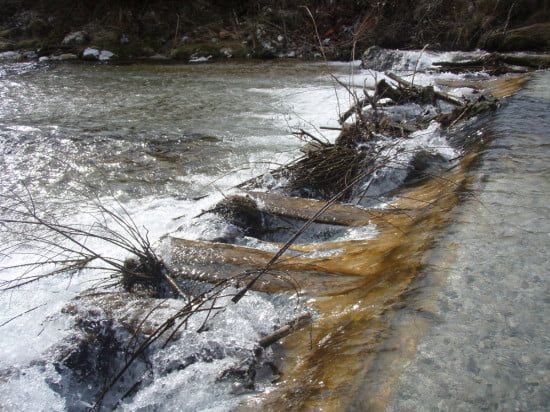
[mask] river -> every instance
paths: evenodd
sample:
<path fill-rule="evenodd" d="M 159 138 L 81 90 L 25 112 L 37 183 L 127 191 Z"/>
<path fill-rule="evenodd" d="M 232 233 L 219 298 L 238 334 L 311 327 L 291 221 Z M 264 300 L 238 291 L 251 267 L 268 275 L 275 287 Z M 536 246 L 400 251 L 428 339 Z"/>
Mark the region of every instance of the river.
<path fill-rule="evenodd" d="M 550 336 L 547 320 L 550 315 L 548 268 L 550 182 L 549 178 L 550 146 L 550 72 L 537 73 L 518 94 L 512 97 L 487 125 L 489 140 L 482 154 L 479 166 L 473 170 L 474 182 L 465 197 L 469 199 L 459 207 L 441 242 L 433 249 L 426 276 L 442 276 L 444 285 L 437 292 L 437 305 L 428 333 L 421 337 L 415 359 L 407 362 L 390 410 L 437 410 L 460 411 L 473 410 L 506 411 L 515 410 L 544 411 L 550 407 Z"/>
<path fill-rule="evenodd" d="M 0 67 L 0 131 L 4 194 L 26 187 L 32 191 L 35 204 L 54 205 L 58 217 L 89 223 L 80 199 L 92 194 L 108 205 L 121 205 L 139 227 L 145 227 L 153 244 L 167 233 L 184 230 L 191 240 L 219 228 L 196 223 L 193 218 L 216 203 L 237 184 L 296 157 L 303 142 L 291 134 L 300 128 L 333 142 L 337 132 L 318 129 L 337 126 L 338 113 L 349 108 L 350 98 L 328 74 L 360 84 L 370 75 L 348 65 L 272 62 L 201 65 L 122 65 L 6 63 Z M 546 263 L 550 226 L 548 222 L 549 100 L 550 76 L 545 72 L 535 74 L 519 94 L 505 100 L 504 106 L 481 127 L 486 140 L 481 155 L 469 173 L 471 180 L 448 224 L 438 230 L 437 241 L 426 253 L 423 268 L 409 287 L 405 308 L 392 309 L 387 317 L 385 337 L 370 371 L 364 374 L 348 410 L 548 410 L 550 378 L 549 333 L 544 320 L 550 315 Z M 78 410 L 90 406 L 92 389 L 65 383 L 62 372 L 48 365 L 52 347 L 70 338 L 72 321 L 60 313 L 68 302 L 100 278 L 97 272 L 85 272 L 77 277 L 53 278 L 1 294 L 0 407 L 10 410 Z M 223 332 L 200 339 L 191 337 L 195 351 L 214 350 L 229 341 L 233 342 L 227 356 L 194 364 L 178 374 L 155 375 L 155 383 L 139 392 L 124 409 L 231 410 L 247 392 L 218 381 L 215 376 L 253 346 L 255 338 L 296 314 L 299 305 L 292 297 L 272 297 L 255 293 L 240 308 L 227 310 L 219 322 Z M 189 356 L 188 349 L 175 349 L 152 360 L 162 365 L 169 356 Z M 21 272 L 11 269 L 2 273 L 2 280 L 18 276 Z M 28 255 L 8 258 L 9 264 L 27 262 Z M 271 389 L 268 376 L 259 386 L 269 393 Z M 122 256 L 99 243 L 98 251 Z M 416 81 L 429 82 L 431 76 L 419 74 Z"/>

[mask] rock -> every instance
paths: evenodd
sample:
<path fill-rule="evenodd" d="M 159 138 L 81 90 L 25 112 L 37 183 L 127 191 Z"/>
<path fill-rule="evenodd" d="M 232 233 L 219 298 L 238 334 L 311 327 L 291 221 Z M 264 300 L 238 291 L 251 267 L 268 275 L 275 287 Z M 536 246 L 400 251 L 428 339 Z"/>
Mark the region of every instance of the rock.
<path fill-rule="evenodd" d="M 148 57 L 148 59 L 155 60 L 166 60 L 170 59 L 165 55 L 161 54 L 155 54 L 153 55 Z"/>
<path fill-rule="evenodd" d="M 82 52 L 81 57 L 82 59 L 91 61 L 98 60 L 100 56 L 100 51 L 96 49 L 92 48 L 87 48 Z"/>
<path fill-rule="evenodd" d="M 49 58 L 51 57 L 46 56 L 42 56 L 40 57 L 39 57 L 38 61 L 41 63 L 46 62 L 52 59 Z"/>
<path fill-rule="evenodd" d="M 13 51 L 9 51 L 1 53 L 0 54 L 0 60 L 19 60 L 23 57 L 22 56 L 19 52 Z"/>
<path fill-rule="evenodd" d="M 63 44 L 68 45 L 82 45 L 87 43 L 90 39 L 90 38 L 87 32 L 83 31 L 77 31 L 75 32 L 69 33 L 69 34 L 65 36 L 62 42 Z"/>
<path fill-rule="evenodd" d="M 394 64 L 400 57 L 396 56 L 395 51 L 389 52 L 389 51 L 378 46 L 370 46 L 364 53 L 362 57 L 362 65 L 361 65 L 363 69 L 370 69 L 378 71 L 383 71 L 388 70 L 392 68 Z"/>
<path fill-rule="evenodd" d="M 233 56 L 233 52 L 231 48 L 229 47 L 224 47 L 220 49 L 220 51 L 225 57 L 230 58 Z"/>
<path fill-rule="evenodd" d="M 24 59 L 29 60 L 34 60 L 38 59 L 38 55 L 37 52 L 33 51 L 27 51 L 29 52 L 24 52 L 23 55 Z"/>
<path fill-rule="evenodd" d="M 441 169 L 448 165 L 448 161 L 441 155 L 437 153 L 433 153 L 427 150 L 421 150 L 416 152 L 410 162 L 405 180 L 405 182 L 409 184 L 418 182 L 424 179 L 437 174 L 436 170 Z"/>
<path fill-rule="evenodd" d="M 66 61 L 67 60 L 74 60 L 78 59 L 78 56 L 74 54 L 70 53 L 65 53 L 58 56 L 57 57 L 58 60 Z"/>
<path fill-rule="evenodd" d="M 189 63 L 203 63 L 207 62 L 211 60 L 213 56 L 211 55 L 207 55 L 209 56 L 204 56 L 192 57 L 189 61 Z"/>
<path fill-rule="evenodd" d="M 106 50 L 102 50 L 99 55 L 99 60 L 103 61 L 110 60 L 118 58 L 117 57 L 113 52 Z"/>
<path fill-rule="evenodd" d="M 385 49 L 378 46 L 371 46 L 362 54 L 362 68 L 379 71 L 394 70 L 426 70 L 431 64 L 429 59 L 422 59 L 421 56 L 428 56 L 430 52 L 417 50 L 403 50 Z"/>
<path fill-rule="evenodd" d="M 211 211 L 226 219 L 227 222 L 240 228 L 244 231 L 245 234 L 255 236 L 259 235 L 263 229 L 263 224 L 262 215 L 258 208 L 256 201 L 249 197 L 235 195 L 225 199 L 215 206 Z"/>

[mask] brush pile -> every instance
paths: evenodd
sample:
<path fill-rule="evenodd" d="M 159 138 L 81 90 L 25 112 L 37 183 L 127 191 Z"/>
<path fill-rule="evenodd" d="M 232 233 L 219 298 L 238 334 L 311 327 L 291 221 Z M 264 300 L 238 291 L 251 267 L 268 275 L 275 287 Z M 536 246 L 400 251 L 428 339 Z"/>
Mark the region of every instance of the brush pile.
<path fill-rule="evenodd" d="M 396 161 L 394 156 L 388 156 L 388 149 L 395 145 L 396 139 L 407 139 L 413 134 L 427 129 L 435 122 L 444 130 L 452 127 L 457 123 L 494 110 L 498 107 L 496 99 L 483 95 L 470 100 L 458 98 L 436 90 L 431 86 L 418 86 L 391 73 L 386 73 L 387 79 L 378 81 L 372 93 L 364 92 L 364 98 L 354 96 L 355 104 L 340 117 L 341 132 L 334 144 L 328 143 L 302 130 L 296 134 L 305 140 L 311 140 L 303 150 L 304 155 L 289 164 L 270 172 L 276 183 L 269 188 L 288 195 L 323 200 L 328 200 L 338 195 L 340 201 L 352 202 L 357 200 L 357 192 L 353 186 L 359 186 L 376 174 L 378 170 Z M 397 165 L 417 176 L 433 167 L 441 165 L 441 157 L 436 155 L 426 156 L 424 151 L 421 162 L 416 155 L 410 156 L 407 164 Z M 420 112 L 414 117 L 404 119 L 398 108 L 411 104 L 421 108 Z M 254 189 L 266 185 L 266 179 L 260 178 L 241 185 L 241 188 Z"/>

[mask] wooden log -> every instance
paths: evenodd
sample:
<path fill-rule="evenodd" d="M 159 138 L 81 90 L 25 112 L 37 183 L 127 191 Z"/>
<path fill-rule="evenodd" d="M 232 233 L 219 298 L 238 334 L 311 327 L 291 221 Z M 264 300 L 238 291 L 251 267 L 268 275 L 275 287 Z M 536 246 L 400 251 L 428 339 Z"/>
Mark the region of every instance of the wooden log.
<path fill-rule="evenodd" d="M 534 69 L 542 69 L 550 67 L 550 55 L 542 54 L 512 54 L 492 53 L 479 59 L 457 62 L 445 62 L 447 61 L 434 62 L 433 65 L 445 70 L 459 73 L 461 72 L 486 70 L 494 74 L 519 73 Z"/>
<path fill-rule="evenodd" d="M 534 69 L 542 69 L 550 67 L 550 55 L 546 54 L 512 54 L 514 55 L 506 54 L 499 54 L 501 61 L 507 64 L 528 67 Z"/>
<path fill-rule="evenodd" d="M 317 200 L 286 196 L 270 193 L 263 192 L 247 191 L 245 193 L 257 202 L 260 210 L 266 213 L 274 215 L 290 217 L 304 220 L 308 220 L 328 202 Z M 367 209 L 352 205 L 337 202 L 331 206 L 328 210 L 316 219 L 316 222 L 348 226 L 363 226 L 381 220 L 386 216 L 404 212 L 400 210 L 395 210 Z"/>
<path fill-rule="evenodd" d="M 498 98 L 506 97 L 511 95 L 521 88 L 526 81 L 530 78 L 531 74 L 528 73 L 504 76 L 494 79 L 485 79 L 481 80 L 477 79 L 465 79 L 455 80 L 443 79 L 437 80 L 437 83 L 442 86 L 455 88 L 462 87 L 466 87 L 475 89 L 492 96 Z"/>
<path fill-rule="evenodd" d="M 459 72 L 473 70 L 483 70 L 484 66 L 483 60 L 479 59 L 474 60 L 455 62 L 448 62 L 444 61 L 434 62 L 433 65 L 451 71 L 455 71 Z"/>
<path fill-rule="evenodd" d="M 295 331 L 300 329 L 308 325 L 312 322 L 312 316 L 310 312 L 306 312 L 290 320 L 287 324 L 261 339 L 258 343 L 260 347 L 265 348 L 273 344 L 283 338 L 289 335 Z"/>
<path fill-rule="evenodd" d="M 370 104 L 370 98 L 365 98 L 358 101 L 344 113 L 339 117 L 339 122 L 340 124 L 344 124 L 348 118 L 352 116 L 355 113 L 361 113 L 362 109 Z"/>
<path fill-rule="evenodd" d="M 405 102 L 406 98 L 404 93 L 398 89 L 395 88 L 390 85 L 383 79 L 377 83 L 376 92 L 380 98 L 388 98 L 392 100 L 397 103 Z"/>
<path fill-rule="evenodd" d="M 217 283 L 223 280 L 232 279 L 243 284 L 249 283 L 275 254 L 266 251 L 233 245 L 189 240 L 170 237 L 172 254 L 170 265 L 172 272 L 172 277 L 176 279 L 187 279 L 213 283 Z M 318 265 L 323 263 L 306 258 L 284 255 L 271 269 L 254 284 L 253 290 L 272 293 L 294 293 L 298 291 L 303 294 L 313 295 L 318 294 L 328 295 L 342 293 L 357 286 L 358 277 L 329 272 Z"/>

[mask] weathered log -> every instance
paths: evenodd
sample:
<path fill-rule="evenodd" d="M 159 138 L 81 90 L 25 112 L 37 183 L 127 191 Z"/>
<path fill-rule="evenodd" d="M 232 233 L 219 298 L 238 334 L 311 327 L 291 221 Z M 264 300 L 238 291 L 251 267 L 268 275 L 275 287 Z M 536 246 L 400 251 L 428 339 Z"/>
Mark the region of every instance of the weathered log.
<path fill-rule="evenodd" d="M 367 97 L 359 100 L 351 107 L 339 117 L 339 122 L 340 124 L 344 124 L 347 120 L 350 117 L 355 113 L 361 113 L 363 108 L 371 104 L 371 97 Z"/>
<path fill-rule="evenodd" d="M 512 65 L 527 67 L 534 69 L 541 69 L 550 67 L 550 55 L 546 54 L 517 54 L 512 55 L 504 54 L 499 54 L 500 59 L 505 63 Z"/>
<path fill-rule="evenodd" d="M 312 322 L 312 316 L 310 312 L 306 312 L 290 320 L 287 324 L 261 339 L 258 343 L 261 348 L 266 348 L 297 330 L 302 328 L 308 325 Z"/>
<path fill-rule="evenodd" d="M 400 90 L 391 86 L 383 79 L 377 83 L 376 88 L 376 92 L 380 98 L 388 98 L 392 100 L 397 103 L 403 102 L 407 100 L 407 96 Z"/>
<path fill-rule="evenodd" d="M 450 71 L 454 72 L 458 72 L 474 70 L 484 70 L 484 64 L 483 60 L 479 59 L 474 60 L 463 61 L 457 62 L 452 62 L 442 61 L 434 62 L 433 65 L 444 69 Z"/>
<path fill-rule="evenodd" d="M 286 196 L 271 193 L 248 191 L 247 195 L 256 200 L 261 210 L 266 213 L 275 215 L 295 218 L 304 220 L 308 220 L 316 214 L 327 202 L 325 201 Z M 316 222 L 348 226 L 363 226 L 378 221 L 383 220 L 385 216 L 402 212 L 398 210 L 368 209 L 343 203 L 335 203 L 324 213 L 315 220 Z"/>
<path fill-rule="evenodd" d="M 466 87 L 481 91 L 483 93 L 498 98 L 506 97 L 511 95 L 521 88 L 531 75 L 530 73 L 523 73 L 514 75 L 504 76 L 494 79 L 462 79 L 458 80 L 440 79 L 436 82 L 442 86 L 455 88 Z"/>
<path fill-rule="evenodd" d="M 522 73 L 529 69 L 518 65 L 514 65 L 507 64 L 500 59 L 496 54 L 492 54 L 490 59 L 479 59 L 470 61 L 456 62 L 436 62 L 433 64 L 443 71 L 448 71 L 454 73 L 475 72 L 484 71 L 488 72 L 492 75 L 500 75 L 508 73 Z"/>
<path fill-rule="evenodd" d="M 177 238 L 171 238 L 171 266 L 174 279 L 186 279 L 212 283 L 216 283 L 229 279 L 233 279 L 238 283 L 246 284 L 257 275 L 259 271 L 270 261 L 274 254 L 269 252 L 235 245 L 195 241 Z M 298 291 L 303 294 L 317 294 L 330 295 L 352 289 L 357 286 L 358 277 L 329 272 L 320 267 L 315 266 L 319 263 L 309 259 L 285 255 L 271 267 L 269 271 L 254 284 L 253 290 L 272 293 L 294 293 Z"/>
<path fill-rule="evenodd" d="M 536 69 L 541 69 L 550 67 L 550 55 L 540 54 L 512 54 L 491 53 L 481 58 L 468 61 L 454 62 L 448 62 L 442 61 L 433 63 L 434 66 L 438 66 L 442 70 L 458 73 L 472 71 L 479 71 L 484 70 L 496 75 L 508 73 L 522 73 L 529 70 Z"/>

